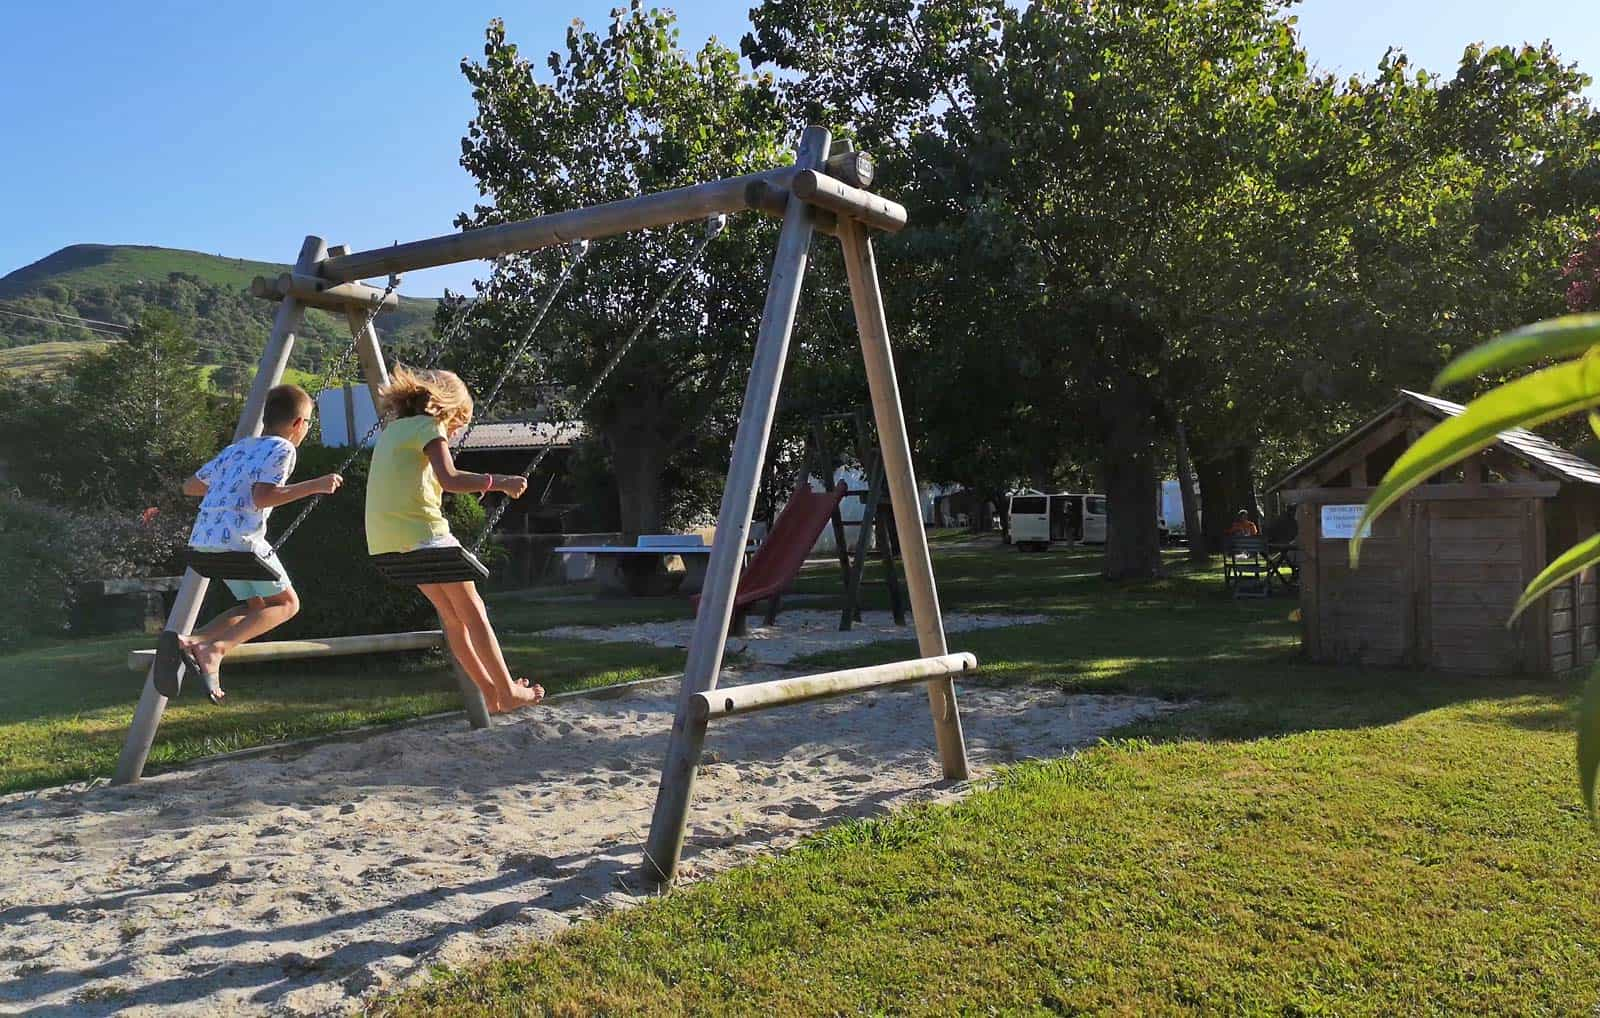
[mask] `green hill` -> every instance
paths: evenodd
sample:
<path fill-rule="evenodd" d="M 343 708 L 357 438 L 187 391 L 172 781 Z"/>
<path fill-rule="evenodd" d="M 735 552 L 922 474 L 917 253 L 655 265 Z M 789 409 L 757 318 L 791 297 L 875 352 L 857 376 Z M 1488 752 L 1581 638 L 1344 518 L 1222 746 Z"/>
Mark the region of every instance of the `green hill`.
<path fill-rule="evenodd" d="M 30 295 L 46 284 L 54 283 L 76 289 L 117 286 L 164 280 L 175 271 L 218 286 L 247 288 L 254 275 L 275 275 L 287 270 L 289 266 L 152 246 L 81 244 L 63 248 L 40 260 L 0 278 L 0 300 Z"/>
<path fill-rule="evenodd" d="M 69 246 L 0 278 L 0 312 L 0 347 L 0 351 L 44 345 L 37 358 L 53 366 L 66 358 L 71 344 L 102 341 L 106 338 L 57 321 L 36 321 L 65 314 L 123 325 L 134 324 L 147 309 L 162 308 L 180 317 L 199 345 L 203 364 L 254 365 L 270 330 L 275 304 L 249 296 L 248 285 L 255 275 L 275 276 L 289 266 L 152 246 L 86 244 Z M 400 306 L 381 315 L 376 323 L 385 346 L 414 349 L 427 343 L 437 302 L 431 298 L 402 298 Z M 342 319 L 315 309 L 308 311 L 294 357 L 296 367 L 316 371 L 348 342 L 348 327 Z M 2 367 L 17 370 L 19 359 L 14 356 Z"/>

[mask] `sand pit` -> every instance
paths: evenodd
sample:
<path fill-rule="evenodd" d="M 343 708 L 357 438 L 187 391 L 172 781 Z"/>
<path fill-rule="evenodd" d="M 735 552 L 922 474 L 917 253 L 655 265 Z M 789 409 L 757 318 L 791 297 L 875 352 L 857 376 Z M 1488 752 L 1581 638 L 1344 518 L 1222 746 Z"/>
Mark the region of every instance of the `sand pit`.
<path fill-rule="evenodd" d="M 862 619 L 845 632 L 838 630 L 839 611 L 785 610 L 773 627 L 762 626 L 759 611 L 750 616 L 747 636 L 729 636 L 728 651 L 760 664 L 784 664 L 806 655 L 890 640 L 916 640 L 912 626 L 896 626 L 890 612 L 864 612 Z M 635 624 L 622 627 L 560 627 L 542 631 L 542 635 L 604 642 L 631 641 L 669 648 L 687 648 L 694 624 L 692 618 L 664 622 Z M 1048 621 L 1047 616 L 990 614 L 947 613 L 943 621 L 947 635 L 976 630 L 1038 624 Z"/>
<path fill-rule="evenodd" d="M 0 799 L 0 1014 L 316 1014 L 341 1012 L 399 982 L 422 978 L 433 961 L 462 962 L 526 938 L 551 935 L 600 910 L 629 905 L 665 746 L 676 682 L 639 685 L 614 698 L 573 698 L 474 733 L 453 719 L 157 776 L 134 788 L 61 789 Z M 838 820 L 965 793 L 939 781 L 924 691 L 916 687 L 753 715 L 713 729 L 691 819 L 684 874 L 691 880 Z M 1166 705 L 1129 697 L 1074 696 L 1044 689 L 967 687 L 960 691 L 970 751 L 979 775 L 1014 759 L 1058 756 Z"/>

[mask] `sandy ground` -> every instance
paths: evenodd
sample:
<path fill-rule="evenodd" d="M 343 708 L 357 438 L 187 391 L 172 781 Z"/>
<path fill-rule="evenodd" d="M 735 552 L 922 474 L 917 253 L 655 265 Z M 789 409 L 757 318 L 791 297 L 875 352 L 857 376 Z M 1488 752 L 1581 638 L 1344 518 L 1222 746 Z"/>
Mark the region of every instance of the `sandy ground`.
<path fill-rule="evenodd" d="M 762 626 L 760 613 L 751 614 L 746 637 L 729 636 L 728 654 L 741 654 L 750 661 L 766 664 L 783 664 L 805 655 L 888 640 L 915 640 L 915 632 L 910 624 L 896 627 L 890 612 L 868 612 L 846 632 L 838 631 L 839 611 L 784 610 L 773 627 Z M 560 627 L 542 631 L 545 636 L 610 642 L 625 640 L 670 648 L 687 648 L 694 624 L 693 618 L 654 623 L 644 623 L 621 627 Z M 1046 616 L 950 613 L 943 618 L 947 635 L 974 630 L 1044 623 Z"/>
<path fill-rule="evenodd" d="M 461 963 L 524 939 L 553 935 L 577 920 L 632 903 L 677 684 L 637 685 L 618 697 L 566 699 L 475 732 L 453 719 L 160 775 L 132 788 L 66 788 L 0 798 L 0 1014 L 316 1014 L 341 1012 L 395 985 L 422 978 L 436 962 Z M 684 876 L 704 876 L 838 820 L 962 794 L 970 787 L 940 781 L 924 691 L 910 688 L 750 715 L 713 728 L 697 788 Z M 968 686 L 960 694 L 970 754 L 979 775 L 1019 758 L 1058 756 L 1166 705 L 1129 697 L 1068 695 L 1044 689 Z M 767 670 L 725 677 L 726 683 L 775 677 Z"/>

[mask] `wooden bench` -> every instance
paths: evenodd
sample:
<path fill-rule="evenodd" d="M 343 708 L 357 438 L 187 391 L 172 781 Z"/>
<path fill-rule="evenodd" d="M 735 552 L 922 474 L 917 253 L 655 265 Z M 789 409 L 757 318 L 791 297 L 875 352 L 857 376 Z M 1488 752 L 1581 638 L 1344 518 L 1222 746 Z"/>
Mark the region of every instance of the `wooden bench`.
<path fill-rule="evenodd" d="M 138 631 L 156 634 L 164 626 L 169 599 L 180 587 L 182 576 L 138 578 L 106 578 L 80 582 L 76 587 L 70 622 L 72 633 L 83 635 L 101 635 L 119 632 Z"/>

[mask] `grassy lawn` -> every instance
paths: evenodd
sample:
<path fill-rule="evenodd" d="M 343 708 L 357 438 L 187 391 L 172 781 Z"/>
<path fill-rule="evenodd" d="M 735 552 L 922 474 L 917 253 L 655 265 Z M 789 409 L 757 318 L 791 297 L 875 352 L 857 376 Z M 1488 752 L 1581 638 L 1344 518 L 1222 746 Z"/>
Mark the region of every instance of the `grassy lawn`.
<path fill-rule="evenodd" d="M 1570 717 L 1576 682 L 1519 678 L 1469 680 L 1415 672 L 1309 666 L 1298 661 L 1289 601 L 1234 603 L 1219 597 L 1214 573 L 1109 591 L 1095 578 L 1092 554 L 1027 555 L 949 545 L 937 554 L 946 609 L 1044 613 L 1049 624 L 957 635 L 951 645 L 978 653 L 987 683 L 1036 682 L 1083 690 L 1139 692 L 1189 701 L 1188 708 L 1071 757 L 1010 768 L 964 802 L 835 827 L 788 853 L 687 888 L 468 971 L 441 972 L 434 984 L 384 1005 L 391 1014 L 950 1014 L 954 1013 L 1561 1014 L 1592 1012 L 1600 998 L 1600 899 L 1592 891 L 1600 844 L 1578 805 Z M 881 647 L 817 661 L 834 665 L 900 656 L 908 649 Z M 813 569 L 801 586 L 819 593 L 836 588 L 828 571 Z"/>
<path fill-rule="evenodd" d="M 150 759 L 150 772 L 220 752 L 460 709 L 461 703 L 452 674 L 440 654 L 399 654 L 364 658 L 242 666 L 223 673 L 229 706 L 217 709 L 198 696 L 186 695 L 169 705 Z M 153 645 L 153 638 L 140 636 L 63 641 L 0 657 L 0 793 L 111 774 L 144 680 L 143 674 L 127 671 L 123 664 L 129 650 Z M 494 599 L 493 615 L 509 661 L 518 672 L 537 677 L 551 693 L 672 673 L 682 668 L 682 653 L 639 645 L 611 645 L 539 637 L 537 631 L 561 624 L 603 624 L 678 616 L 685 610 L 680 602 L 578 598 L 559 601 L 534 601 L 512 596 Z"/>

